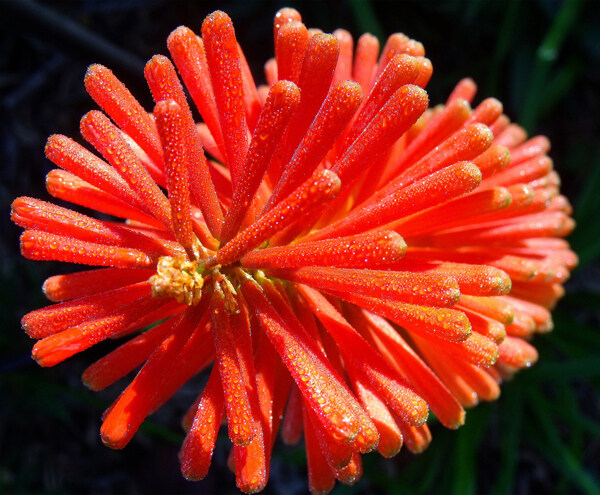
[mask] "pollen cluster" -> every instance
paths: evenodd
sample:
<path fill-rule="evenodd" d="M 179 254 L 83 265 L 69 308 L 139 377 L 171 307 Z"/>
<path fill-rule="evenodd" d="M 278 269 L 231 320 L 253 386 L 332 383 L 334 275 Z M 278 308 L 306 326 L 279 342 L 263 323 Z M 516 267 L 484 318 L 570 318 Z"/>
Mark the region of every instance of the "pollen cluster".
<path fill-rule="evenodd" d="M 363 455 L 374 450 L 389 458 L 405 447 L 416 454 L 428 447 L 432 438 L 427 421 L 431 410 L 442 425 L 454 429 L 464 424 L 467 409 L 498 397 L 502 381 L 537 362 L 534 335 L 552 330 L 551 312 L 577 259 L 564 238 L 574 226 L 568 201 L 561 193 L 545 136 L 529 137 L 503 113 L 502 103 L 490 97 L 474 105 L 477 87 L 471 79 L 460 80 L 445 103 L 431 107 L 426 88 L 434 70 L 422 44 L 396 32 L 382 46 L 368 33 L 355 40 L 345 29 L 329 34 L 305 26 L 298 11 L 283 8 L 274 18 L 274 57 L 265 64 L 266 86 L 256 85 L 229 17 L 219 10 L 206 18 L 198 35 L 185 26 L 175 29 L 166 41 L 171 58 L 157 55 L 147 63 L 144 74 L 156 106 L 148 113 L 107 67 L 90 65 L 84 86 L 101 110 L 92 110 L 81 119 L 81 135 L 94 151 L 61 134 L 49 137 L 45 155 L 58 167 L 46 176 L 50 195 L 114 218 L 106 221 L 34 198 L 18 198 L 13 202 L 12 219 L 22 228 L 21 251 L 26 258 L 86 264 L 94 268 L 48 278 L 43 291 L 54 304 L 25 314 L 22 327 L 36 342 L 32 355 L 43 366 L 52 366 L 107 339 L 118 339 L 117 348 L 87 368 L 82 379 L 93 390 L 102 390 L 130 374 L 133 379 L 102 417 L 101 438 L 111 448 L 124 448 L 144 421 L 193 376 L 205 372 L 209 378 L 183 419 L 186 436 L 179 454 L 183 476 L 194 481 L 206 477 L 221 424 L 226 422 L 237 486 L 246 493 L 260 491 L 267 484 L 272 450 L 278 435 L 289 445 L 304 440 L 311 492 L 330 492 L 337 480 L 351 485 L 361 477 Z M 195 123 L 184 87 L 203 121 Z"/>
<path fill-rule="evenodd" d="M 189 261 L 186 257 L 182 256 L 172 257 L 167 256 L 159 258 L 156 268 L 156 274 L 151 277 L 148 281 L 151 287 L 152 295 L 156 297 L 171 297 L 180 303 L 188 305 L 194 305 L 201 301 L 202 294 L 202 290 L 204 283 L 202 275 L 198 271 L 198 264 L 194 261 Z"/>

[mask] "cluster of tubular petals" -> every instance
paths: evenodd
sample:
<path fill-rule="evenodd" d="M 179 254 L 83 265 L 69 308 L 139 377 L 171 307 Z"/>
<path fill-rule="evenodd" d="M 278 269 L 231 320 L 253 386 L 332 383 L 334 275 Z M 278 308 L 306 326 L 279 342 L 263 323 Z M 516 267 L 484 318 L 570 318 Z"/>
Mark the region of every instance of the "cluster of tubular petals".
<path fill-rule="evenodd" d="M 46 176 L 50 195 L 122 220 L 102 220 L 26 196 L 14 201 L 12 219 L 23 228 L 21 251 L 26 258 L 86 264 L 101 268 L 48 278 L 43 291 L 54 304 L 25 315 L 22 327 L 36 342 L 32 356 L 43 366 L 52 366 L 106 339 L 119 339 L 120 346 L 85 370 L 83 380 L 93 390 L 103 389 L 139 368 L 135 377 L 104 414 L 101 434 L 105 445 L 122 449 L 143 421 L 193 376 L 208 369 L 208 381 L 182 421 L 187 433 L 180 454 L 182 473 L 190 480 L 206 476 L 220 425 L 225 421 L 232 447 L 230 462 L 241 491 L 256 492 L 267 484 L 271 452 L 278 435 L 289 445 L 305 439 L 310 490 L 319 493 L 331 491 L 336 479 L 351 484 L 361 476 L 361 455 L 376 449 L 386 458 L 395 455 L 404 444 L 412 453 L 424 450 L 432 439 L 426 422 L 430 410 L 446 428 L 463 425 L 466 408 L 498 397 L 500 380 L 537 361 L 531 338 L 552 328 L 550 310 L 563 293 L 562 284 L 577 261 L 563 237 L 573 228 L 568 201 L 559 194 L 559 179 L 548 156 L 549 140 L 540 136 L 528 140 L 522 128 L 510 122 L 497 99 L 486 99 L 472 109 L 476 86 L 469 78 L 459 82 L 445 104 L 430 108 L 425 89 L 433 70 L 421 44 L 401 34 L 391 35 L 381 50 L 377 38 L 365 33 L 356 43 L 344 29 L 328 34 L 305 27 L 295 9 L 282 9 L 274 20 L 275 57 L 265 65 L 268 86 L 256 86 L 227 14 L 218 11 L 205 18 L 200 36 L 181 26 L 167 38 L 171 59 L 157 55 L 146 64 L 145 76 L 157 106 L 148 114 L 106 67 L 91 65 L 84 80 L 88 92 L 103 111 L 91 111 L 81 119 L 81 134 L 98 155 L 60 134 L 49 138 L 45 154 L 58 167 Z M 188 91 L 203 121 L 196 123 L 182 86 Z"/>

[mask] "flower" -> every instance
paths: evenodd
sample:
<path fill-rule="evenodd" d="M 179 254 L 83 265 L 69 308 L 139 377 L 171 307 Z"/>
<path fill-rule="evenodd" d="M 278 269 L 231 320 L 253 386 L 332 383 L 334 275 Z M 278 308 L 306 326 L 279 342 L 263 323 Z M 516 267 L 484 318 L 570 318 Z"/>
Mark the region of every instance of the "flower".
<path fill-rule="evenodd" d="M 154 56 L 144 72 L 157 106 L 149 115 L 108 68 L 93 65 L 84 79 L 88 92 L 104 112 L 90 111 L 81 121 L 81 133 L 103 158 L 64 136 L 49 137 L 46 156 L 60 168 L 47 174 L 47 188 L 52 196 L 123 220 L 101 220 L 27 196 L 14 201 L 11 218 L 25 230 L 21 238 L 22 254 L 31 259 L 57 260 L 94 266 L 92 270 L 51 277 L 43 284 L 47 297 L 57 304 L 26 314 L 22 327 L 36 340 L 32 356 L 43 366 L 53 366 L 103 340 L 119 338 L 124 342 L 85 371 L 82 379 L 93 390 L 103 389 L 140 367 L 136 377 L 105 413 L 101 431 L 103 442 L 114 448 L 124 448 L 144 420 L 195 374 L 210 369 L 208 382 L 183 419 L 187 434 L 180 454 L 183 476 L 198 480 L 207 474 L 222 417 L 226 418 L 238 486 L 245 492 L 259 491 L 267 483 L 272 446 L 279 431 L 285 442 L 296 443 L 304 434 L 311 491 L 327 492 L 337 480 L 353 484 L 361 475 L 361 454 L 377 449 L 383 456 L 393 456 L 403 446 L 420 453 L 432 440 L 426 421 L 430 409 L 447 428 L 458 428 L 465 421 L 465 409 L 498 396 L 500 380 L 537 361 L 532 335 L 552 329 L 550 310 L 563 293 L 562 284 L 577 261 L 563 237 L 573 228 L 568 201 L 559 193 L 546 137 L 527 138 L 522 128 L 509 122 L 499 102 L 491 97 L 471 110 L 476 88 L 472 80 L 461 80 L 445 104 L 431 109 L 425 89 L 433 71 L 421 44 L 400 34 L 391 35 L 380 54 L 377 38 L 364 34 L 355 45 L 346 30 L 328 34 L 306 29 L 295 9 L 282 9 L 275 17 L 275 58 L 266 64 L 267 86 L 256 87 L 227 15 L 216 11 L 204 21 L 201 38 L 182 26 L 167 39 L 171 58 Z M 194 122 L 178 73 L 202 117 L 203 123 Z"/>

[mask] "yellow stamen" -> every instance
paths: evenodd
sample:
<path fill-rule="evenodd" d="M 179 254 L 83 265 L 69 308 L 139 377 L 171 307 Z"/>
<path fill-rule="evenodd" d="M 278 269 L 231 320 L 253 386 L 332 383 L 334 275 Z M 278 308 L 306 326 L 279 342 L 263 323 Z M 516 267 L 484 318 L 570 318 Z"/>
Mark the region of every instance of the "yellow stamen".
<path fill-rule="evenodd" d="M 202 296 L 202 290 L 204 283 L 203 277 L 198 270 L 198 263 L 195 261 L 189 261 L 187 257 L 183 256 L 174 257 L 166 256 L 159 258 L 157 266 L 157 273 L 151 277 L 148 281 L 152 289 L 152 295 L 155 297 L 172 297 L 179 302 L 189 305 L 194 305 L 198 303 Z"/>

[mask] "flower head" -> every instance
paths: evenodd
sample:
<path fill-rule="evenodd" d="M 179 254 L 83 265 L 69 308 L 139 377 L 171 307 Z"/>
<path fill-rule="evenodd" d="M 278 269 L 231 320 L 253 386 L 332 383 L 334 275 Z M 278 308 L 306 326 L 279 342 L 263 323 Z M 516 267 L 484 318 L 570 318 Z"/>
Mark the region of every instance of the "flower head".
<path fill-rule="evenodd" d="M 305 28 L 297 11 L 283 8 L 275 17 L 275 58 L 265 64 L 268 86 L 256 86 L 227 14 L 217 11 L 204 19 L 201 36 L 182 26 L 167 39 L 171 58 L 156 55 L 146 65 L 145 76 L 157 106 L 148 114 L 111 71 L 97 64 L 88 68 L 85 87 L 102 110 L 89 112 L 81 119 L 81 134 L 97 154 L 64 136 L 50 136 L 45 155 L 59 167 L 46 176 L 50 195 L 117 218 L 105 221 L 27 196 L 13 202 L 12 219 L 24 229 L 20 248 L 26 258 L 87 264 L 95 269 L 48 278 L 43 288 L 52 305 L 25 315 L 22 327 L 36 340 L 32 356 L 43 366 L 53 366 L 103 340 L 120 338 L 120 345 L 85 371 L 82 379 L 91 388 L 99 391 L 139 368 L 137 375 L 106 412 L 101 429 L 103 442 L 116 449 L 126 446 L 142 422 L 195 374 L 208 370 L 208 382 L 182 421 L 187 433 L 180 455 L 183 476 L 195 480 L 206 476 L 222 418 L 226 418 L 238 486 L 245 492 L 259 491 L 267 483 L 272 446 L 278 433 L 290 444 L 304 436 L 311 491 L 327 492 L 337 480 L 353 484 L 361 475 L 361 455 L 376 449 L 388 458 L 405 446 L 414 453 L 424 450 L 432 439 L 426 423 L 430 409 L 447 428 L 458 428 L 465 420 L 465 409 L 498 396 L 500 380 L 537 361 L 532 335 L 552 329 L 550 310 L 563 293 L 562 284 L 578 260 L 562 238 L 573 228 L 568 201 L 561 195 L 544 136 L 527 139 L 524 130 L 504 116 L 501 103 L 491 97 L 471 109 L 477 87 L 469 78 L 459 82 L 445 104 L 430 108 L 426 89 L 433 70 L 421 44 L 401 34 L 392 34 L 381 51 L 377 39 L 367 33 L 356 41 L 343 29 L 330 34 Z M 195 123 L 182 85 L 187 89 L 203 121 Z"/>

